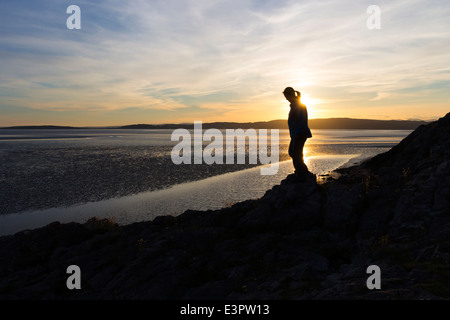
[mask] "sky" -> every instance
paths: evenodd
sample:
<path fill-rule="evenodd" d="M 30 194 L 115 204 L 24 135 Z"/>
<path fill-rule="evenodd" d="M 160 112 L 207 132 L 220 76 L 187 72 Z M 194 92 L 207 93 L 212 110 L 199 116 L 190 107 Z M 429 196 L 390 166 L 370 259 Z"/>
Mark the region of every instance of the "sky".
<path fill-rule="evenodd" d="M 96 1 L 64 0 L 32 1 L 0 1 L 0 126 L 38 125 L 107 126 L 112 125 L 208 122 L 221 121 L 248 122 L 287 119 L 290 106 L 281 93 L 288 85 L 302 92 L 302 100 L 308 106 L 309 118 L 344 117 L 374 119 L 410 119 L 435 120 L 450 112 L 450 2 L 441 0 L 371 1 L 336 0 L 324 1 L 248 0 L 219 1 L 211 0 L 147 0 L 104 0 Z M 71 14 L 65 12 L 71 4 L 80 7 L 81 29 L 68 29 L 66 23 Z M 368 20 L 374 22 L 374 12 L 367 10 L 370 5 L 378 5 L 380 29 L 368 28 Z"/>

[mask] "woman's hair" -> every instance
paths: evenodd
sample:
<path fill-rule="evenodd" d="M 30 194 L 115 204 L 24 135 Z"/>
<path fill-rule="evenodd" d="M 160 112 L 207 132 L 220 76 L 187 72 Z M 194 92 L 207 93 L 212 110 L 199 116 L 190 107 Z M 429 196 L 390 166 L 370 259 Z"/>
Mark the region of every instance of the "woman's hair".
<path fill-rule="evenodd" d="M 286 87 L 283 92 L 283 94 L 287 97 L 294 97 L 299 98 L 301 97 L 301 93 L 300 92 L 295 90 L 291 87 Z"/>

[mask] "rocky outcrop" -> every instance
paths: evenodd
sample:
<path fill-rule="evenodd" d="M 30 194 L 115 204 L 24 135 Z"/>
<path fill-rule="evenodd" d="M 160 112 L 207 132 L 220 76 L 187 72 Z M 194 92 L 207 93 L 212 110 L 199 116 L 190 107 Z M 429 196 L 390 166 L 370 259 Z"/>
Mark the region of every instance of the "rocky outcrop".
<path fill-rule="evenodd" d="M 266 193 L 261 199 L 242 202 L 222 210 L 201 212 L 190 210 L 177 217 L 161 216 L 152 221 L 117 227 L 112 221 L 93 219 L 84 224 L 51 224 L 46 227 L 0 238 L 0 299 L 374 299 L 435 299 L 450 298 L 450 170 L 449 166 L 450 118 L 449 114 L 440 120 L 419 128 L 389 151 L 354 167 L 339 170 L 319 181 L 298 181 L 292 175 Z M 82 270 L 82 290 L 66 289 L 66 267 L 77 264 Z M 366 268 L 377 264 L 381 270 L 381 289 L 368 290 Z"/>

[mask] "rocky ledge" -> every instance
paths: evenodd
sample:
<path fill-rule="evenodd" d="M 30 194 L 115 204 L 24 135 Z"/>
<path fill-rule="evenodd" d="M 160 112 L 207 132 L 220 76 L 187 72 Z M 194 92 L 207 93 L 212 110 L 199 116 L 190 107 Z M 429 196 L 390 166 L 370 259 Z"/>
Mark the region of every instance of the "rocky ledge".
<path fill-rule="evenodd" d="M 359 165 L 334 172 L 319 183 L 312 181 L 301 182 L 290 176 L 267 192 L 261 199 L 242 202 L 222 210 L 201 212 L 188 211 L 177 217 L 161 216 L 152 221 L 119 226 L 112 221 L 93 219 L 84 224 L 72 223 L 67 224 L 53 223 L 40 229 L 24 231 L 0 238 L 0 299 L 283 299 L 450 299 L 450 177 L 449 164 L 450 142 L 450 113 L 438 121 L 421 126 L 394 148 Z M 81 270 L 81 290 L 69 290 L 66 286 L 68 265 L 78 265 Z M 367 267 L 375 264 L 381 269 L 381 289 L 368 289 L 366 282 L 369 276 Z"/>

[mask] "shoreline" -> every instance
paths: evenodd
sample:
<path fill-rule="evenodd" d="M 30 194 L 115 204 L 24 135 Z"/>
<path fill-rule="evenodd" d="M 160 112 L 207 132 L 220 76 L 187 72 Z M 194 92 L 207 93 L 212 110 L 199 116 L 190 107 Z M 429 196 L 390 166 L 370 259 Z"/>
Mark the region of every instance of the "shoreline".
<path fill-rule="evenodd" d="M 0 143 L 0 209 L 0 215 L 74 205 L 126 196 L 143 192 L 163 189 L 188 181 L 197 181 L 229 172 L 234 172 L 255 167 L 258 164 L 202 165 L 174 165 L 170 157 L 172 146 L 166 144 L 170 137 L 167 133 L 124 135 L 118 138 L 107 135 L 93 139 L 38 141 Z M 374 133 L 375 139 L 360 130 L 352 131 L 330 130 L 320 130 L 306 145 L 306 155 L 312 156 L 325 154 L 334 155 L 364 153 L 371 157 L 378 152 L 383 152 L 394 145 L 407 132 Z M 283 133 L 280 140 L 279 161 L 291 160 L 287 153 L 289 136 Z"/>
<path fill-rule="evenodd" d="M 9 235 L 26 230 L 39 228 L 53 222 L 68 223 L 73 222 L 84 223 L 91 218 L 111 219 L 120 225 L 143 221 L 150 221 L 159 216 L 166 215 L 176 216 L 188 210 L 199 210 L 204 211 L 221 209 L 239 202 L 260 198 L 275 185 L 279 184 L 287 175 L 293 171 L 292 160 L 279 161 L 279 169 L 277 174 L 273 176 L 261 176 L 259 173 L 261 166 L 236 171 L 228 172 L 198 180 L 184 182 L 162 189 L 147 191 L 121 197 L 81 203 L 64 207 L 57 207 L 0 215 L 0 236 Z M 340 168 L 356 159 L 358 155 L 354 155 L 313 156 L 306 159 L 313 173 L 317 175 L 319 182 L 320 176 Z M 251 185 L 252 180 L 259 183 L 257 187 Z M 334 162 L 333 169 L 329 166 Z M 236 189 L 235 184 L 241 186 Z"/>

